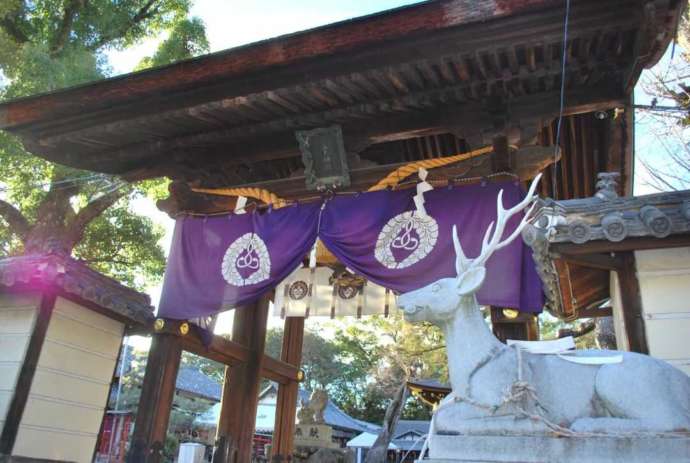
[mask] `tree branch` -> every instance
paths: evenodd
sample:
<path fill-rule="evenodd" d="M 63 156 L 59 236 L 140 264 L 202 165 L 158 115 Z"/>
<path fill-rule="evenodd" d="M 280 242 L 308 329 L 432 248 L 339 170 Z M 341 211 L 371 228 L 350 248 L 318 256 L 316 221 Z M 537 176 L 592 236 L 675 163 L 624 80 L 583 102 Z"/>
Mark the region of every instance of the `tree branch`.
<path fill-rule="evenodd" d="M 78 11 L 84 6 L 85 0 L 65 0 L 64 11 L 63 17 L 52 42 L 50 49 L 52 57 L 60 54 L 67 42 L 67 40 L 71 31 L 74 19 Z"/>
<path fill-rule="evenodd" d="M 4 17 L 0 18 L 0 27 L 2 30 L 19 44 L 23 44 L 29 41 L 29 38 L 14 21 L 10 18 L 9 14 Z"/>
<path fill-rule="evenodd" d="M 120 187 L 101 196 L 87 204 L 84 208 L 80 209 L 67 228 L 66 237 L 67 242 L 74 246 L 82 239 L 87 225 L 115 203 L 122 197 L 127 194 L 127 189 Z"/>
<path fill-rule="evenodd" d="M 126 260 L 116 259 L 98 258 L 100 259 L 87 259 L 83 261 L 87 263 L 92 263 L 96 264 L 101 263 L 106 263 L 122 265 L 129 266 L 135 265 L 135 262 L 130 261 Z"/>
<path fill-rule="evenodd" d="M 0 199 L 0 216 L 2 216 L 8 224 L 11 231 L 19 236 L 22 241 L 24 240 L 30 229 L 30 225 L 26 218 L 21 213 L 19 210 L 9 203 Z"/>
<path fill-rule="evenodd" d="M 425 349 L 421 350 L 413 351 L 404 351 L 406 355 L 415 356 L 419 356 L 428 353 L 447 348 L 445 344 L 441 344 L 443 345 L 439 345 Z"/>
<path fill-rule="evenodd" d="M 92 50 L 96 50 L 110 42 L 124 37 L 130 30 L 140 23 L 156 14 L 157 10 L 158 9 L 153 7 L 157 0 L 148 0 L 137 12 L 125 26 L 119 30 L 111 34 L 105 34 L 87 49 Z"/>

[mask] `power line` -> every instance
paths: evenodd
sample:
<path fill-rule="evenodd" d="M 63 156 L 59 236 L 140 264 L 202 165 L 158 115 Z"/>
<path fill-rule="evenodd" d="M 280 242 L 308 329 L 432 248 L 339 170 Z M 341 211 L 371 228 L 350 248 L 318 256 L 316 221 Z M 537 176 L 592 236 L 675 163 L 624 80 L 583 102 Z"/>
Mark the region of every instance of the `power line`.
<path fill-rule="evenodd" d="M 39 183 L 28 185 L 32 188 L 40 188 L 51 187 L 51 189 L 56 190 L 70 188 L 79 184 L 87 184 L 91 183 L 96 184 L 99 182 L 108 182 L 108 188 L 123 182 L 119 179 L 111 179 L 109 175 L 105 174 L 95 174 L 86 176 L 68 178 L 60 180 L 42 183 Z M 4 192 L 9 191 L 9 188 L 0 185 L 0 191 Z M 59 185 L 56 188 L 55 185 Z"/>
<path fill-rule="evenodd" d="M 636 104 L 632 106 L 635 109 L 654 111 L 661 112 L 690 112 L 690 108 L 683 107 L 677 106 L 671 106 L 649 105 Z"/>
<path fill-rule="evenodd" d="M 570 0 L 566 0 L 566 8 L 564 20 L 563 39 L 561 76 L 560 97 L 560 105 L 555 144 L 554 157 L 554 162 L 552 165 L 552 192 L 554 196 L 554 199 L 557 199 L 556 164 L 558 160 L 558 155 L 560 148 L 560 143 L 561 129 L 564 109 L 566 69 L 567 53 L 568 31 L 570 8 Z"/>

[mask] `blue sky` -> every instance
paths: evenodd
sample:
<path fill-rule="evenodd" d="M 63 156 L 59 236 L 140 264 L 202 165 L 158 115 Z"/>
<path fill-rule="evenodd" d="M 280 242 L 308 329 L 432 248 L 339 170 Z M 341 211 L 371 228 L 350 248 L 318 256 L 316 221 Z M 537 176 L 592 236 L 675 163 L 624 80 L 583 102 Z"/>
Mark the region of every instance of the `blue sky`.
<path fill-rule="evenodd" d="M 200 17 L 205 23 L 211 51 L 217 51 L 327 24 L 419 2 L 417 1 L 385 0 L 355 0 L 345 1 L 323 0 L 243 0 L 196 0 L 191 11 L 191 15 Z M 158 38 L 121 52 L 113 52 L 108 55 L 114 72 L 118 74 L 131 71 L 140 59 L 153 53 L 160 38 Z"/>
<path fill-rule="evenodd" d="M 663 136 L 666 130 L 662 121 L 658 116 L 663 113 L 650 114 L 650 112 L 638 109 L 635 114 L 635 186 L 634 193 L 638 195 L 656 192 L 649 184 L 648 175 L 640 161 L 643 157 L 651 166 L 659 166 L 669 172 L 674 170 L 674 162 L 669 158 L 667 149 L 681 151 L 682 147 L 678 137 Z M 653 81 L 655 75 L 674 77 L 687 74 L 688 65 L 682 57 L 683 49 L 677 45 L 673 54 L 670 46 L 664 55 L 652 69 L 643 71 L 642 75 L 635 90 L 635 104 L 650 105 L 653 97 L 645 92 L 644 83 Z M 682 130 L 678 128 L 677 133 L 687 141 L 690 136 L 688 129 Z M 675 106 L 674 100 L 659 100 L 658 105 Z M 682 186 L 675 181 L 677 187 Z"/>

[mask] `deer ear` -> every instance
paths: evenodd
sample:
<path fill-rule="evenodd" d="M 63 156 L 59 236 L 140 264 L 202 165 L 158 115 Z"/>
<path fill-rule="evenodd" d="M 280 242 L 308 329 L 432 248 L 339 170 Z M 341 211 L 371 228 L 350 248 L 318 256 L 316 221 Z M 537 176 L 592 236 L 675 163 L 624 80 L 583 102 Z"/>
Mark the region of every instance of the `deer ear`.
<path fill-rule="evenodd" d="M 486 271 L 484 266 L 471 268 L 469 269 L 458 276 L 458 291 L 461 296 L 473 293 L 479 289 L 485 279 Z"/>

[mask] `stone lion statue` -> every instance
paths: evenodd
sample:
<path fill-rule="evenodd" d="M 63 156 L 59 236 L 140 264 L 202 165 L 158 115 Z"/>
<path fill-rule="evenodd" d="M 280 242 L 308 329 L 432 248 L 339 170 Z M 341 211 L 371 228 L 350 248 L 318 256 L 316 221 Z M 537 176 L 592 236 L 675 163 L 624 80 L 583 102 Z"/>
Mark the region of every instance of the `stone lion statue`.
<path fill-rule="evenodd" d="M 328 395 L 326 391 L 321 389 L 316 389 L 312 394 L 310 398 L 309 404 L 309 408 L 313 411 L 314 415 L 314 424 L 325 424 L 324 415 L 324 411 L 328 403 Z"/>
<path fill-rule="evenodd" d="M 302 425 L 314 424 L 314 412 L 311 407 L 307 405 L 304 399 L 302 399 L 300 408 L 297 413 L 298 423 Z"/>

